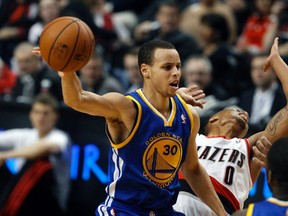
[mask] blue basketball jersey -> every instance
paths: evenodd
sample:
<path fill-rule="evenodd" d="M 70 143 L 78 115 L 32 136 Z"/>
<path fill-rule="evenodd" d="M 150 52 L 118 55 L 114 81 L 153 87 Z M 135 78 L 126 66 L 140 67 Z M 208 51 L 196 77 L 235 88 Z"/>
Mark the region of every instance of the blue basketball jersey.
<path fill-rule="evenodd" d="M 247 216 L 288 216 L 288 201 L 283 201 L 273 198 L 272 198 L 267 199 L 267 200 L 252 204 L 249 205 L 247 211 Z"/>
<path fill-rule="evenodd" d="M 135 102 L 138 110 L 137 118 L 133 129 L 125 141 L 121 143 L 113 143 L 109 137 L 109 132 L 107 131 L 108 137 L 112 145 L 110 161 L 109 160 L 111 182 L 106 189 L 108 196 L 105 203 L 101 208 L 113 206 L 113 202 L 124 204 L 136 209 L 156 210 L 159 209 L 169 209 L 176 201 L 179 190 L 179 185 L 177 173 L 182 161 L 185 159 L 187 148 L 193 122 L 192 115 L 186 103 L 178 96 L 170 97 L 171 107 L 171 114 L 168 120 L 159 112 L 155 109 L 145 97 L 140 88 L 126 96 Z"/>

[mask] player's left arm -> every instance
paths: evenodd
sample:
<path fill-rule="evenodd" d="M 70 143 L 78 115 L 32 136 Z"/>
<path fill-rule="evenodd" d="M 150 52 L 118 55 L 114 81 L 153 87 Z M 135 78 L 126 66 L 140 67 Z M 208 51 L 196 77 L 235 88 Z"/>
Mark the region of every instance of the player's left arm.
<path fill-rule="evenodd" d="M 288 102 L 288 67 L 286 63 L 284 61 L 279 54 L 278 47 L 278 38 L 275 38 L 269 57 L 267 58 L 266 63 L 264 66 L 264 70 L 268 70 L 271 66 L 273 69 L 280 81 L 286 98 L 286 103 Z M 287 105 L 280 110 L 279 110 L 268 123 L 263 133 L 263 136 L 267 137 L 267 138 L 272 144 L 274 143 L 279 139 L 283 137 L 288 135 L 288 104 L 286 104 Z"/>
<path fill-rule="evenodd" d="M 263 147 L 258 147 L 257 144 L 269 143 L 273 144 L 280 138 L 288 135 L 288 105 L 287 105 L 277 112 L 268 123 L 264 131 L 256 134 L 248 138 L 249 142 L 252 146 L 253 152 L 256 156 L 258 152 L 259 158 L 264 155 L 264 159 L 260 159 L 262 163 L 265 163 L 268 152 L 270 148 L 268 150 Z M 266 71 L 272 67 L 274 71 L 279 79 L 282 85 L 283 90 L 286 97 L 286 101 L 288 101 L 288 82 L 287 78 L 288 72 L 288 66 L 284 61 L 279 54 L 278 47 L 278 38 L 275 38 L 273 45 L 272 45 L 269 57 L 268 57 L 264 66 L 264 70 Z M 258 177 L 261 167 L 258 160 L 253 157 L 251 161 L 250 166 L 252 177 L 252 179 Z M 267 141 L 263 140 L 259 142 L 258 140 L 262 137 L 266 137 Z"/>
<path fill-rule="evenodd" d="M 185 160 L 181 166 L 181 171 L 188 183 L 192 189 L 202 201 L 206 204 L 218 215 L 226 215 L 224 208 L 217 195 L 214 189 L 210 179 L 206 171 L 199 161 L 197 151 L 195 140 L 197 134 L 200 126 L 200 120 L 196 110 L 193 109 L 193 107 L 190 107 L 193 115 L 194 123 L 191 133 L 188 147 Z"/>

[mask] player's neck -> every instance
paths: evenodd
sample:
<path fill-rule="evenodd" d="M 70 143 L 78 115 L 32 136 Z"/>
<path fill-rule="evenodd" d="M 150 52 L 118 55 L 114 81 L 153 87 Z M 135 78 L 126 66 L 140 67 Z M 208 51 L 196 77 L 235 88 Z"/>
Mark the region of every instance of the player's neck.
<path fill-rule="evenodd" d="M 226 126 L 218 127 L 216 130 L 216 128 L 210 131 L 211 132 L 207 135 L 210 136 L 221 136 L 231 139 L 229 138 L 233 138 L 236 137 L 236 133 L 235 132 L 232 128 L 232 127 L 225 125 Z"/>
<path fill-rule="evenodd" d="M 48 135 L 50 131 L 38 131 L 38 134 L 39 138 L 43 138 L 47 136 Z"/>
<path fill-rule="evenodd" d="M 171 103 L 170 98 L 166 97 L 164 97 L 161 95 L 154 92 L 148 91 L 147 92 L 147 88 L 145 89 L 142 90 L 142 91 L 145 97 L 153 107 L 159 111 L 159 112 L 165 116 L 166 116 L 168 112 L 169 117 L 170 116 L 171 108 Z"/>

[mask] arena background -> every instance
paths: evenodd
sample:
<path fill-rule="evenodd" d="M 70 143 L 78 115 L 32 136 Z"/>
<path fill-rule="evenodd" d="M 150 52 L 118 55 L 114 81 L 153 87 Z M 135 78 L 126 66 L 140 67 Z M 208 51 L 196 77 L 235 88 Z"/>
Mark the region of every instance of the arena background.
<path fill-rule="evenodd" d="M 60 110 L 60 120 L 57 126 L 67 132 L 73 140 L 71 166 L 71 171 L 72 188 L 70 200 L 70 212 L 69 216 L 89 216 L 94 215 L 96 206 L 105 199 L 105 187 L 108 180 L 107 158 L 109 145 L 104 129 L 105 129 L 105 122 L 104 118 L 96 117 L 91 116 L 77 112 L 63 105 Z M 31 105 L 15 103 L 0 102 L 0 129 L 3 130 L 15 128 L 31 127 L 28 117 L 30 106 Z M 259 201 L 271 196 L 271 192 L 267 184 L 265 169 L 262 170 L 257 182 L 254 185 L 246 202 L 245 207 L 249 202 Z M 13 161 L 9 161 L 5 163 L 13 175 Z"/>

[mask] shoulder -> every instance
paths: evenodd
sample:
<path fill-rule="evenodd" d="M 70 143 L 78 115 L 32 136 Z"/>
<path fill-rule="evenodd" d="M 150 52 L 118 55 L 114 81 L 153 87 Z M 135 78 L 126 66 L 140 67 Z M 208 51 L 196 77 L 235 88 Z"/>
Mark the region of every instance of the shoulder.
<path fill-rule="evenodd" d="M 14 128 L 16 129 L 11 129 L 5 130 L 1 132 L 0 131 L 0 136 L 10 136 L 12 137 L 16 135 L 17 138 L 17 136 L 21 136 L 25 135 L 30 136 L 30 135 L 35 133 L 35 130 L 30 128 Z"/>
<path fill-rule="evenodd" d="M 59 129 L 53 129 L 49 134 L 47 137 L 48 139 L 52 141 L 52 140 L 58 143 L 63 143 L 68 144 L 70 139 L 69 134 Z"/>

